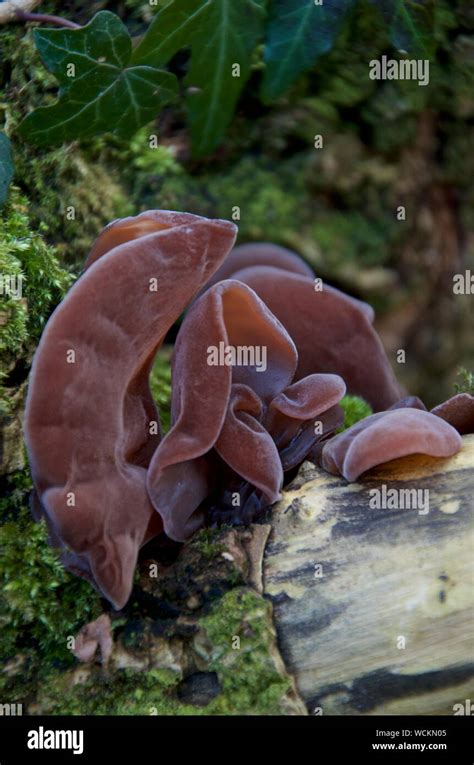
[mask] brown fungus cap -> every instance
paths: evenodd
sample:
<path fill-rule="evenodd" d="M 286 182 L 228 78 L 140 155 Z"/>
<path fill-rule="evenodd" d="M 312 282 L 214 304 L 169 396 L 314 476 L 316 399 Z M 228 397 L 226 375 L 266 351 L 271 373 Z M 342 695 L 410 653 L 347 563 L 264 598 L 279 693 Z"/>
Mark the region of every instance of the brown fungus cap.
<path fill-rule="evenodd" d="M 339 474 L 349 481 L 354 481 L 363 473 L 373 467 L 398 458 L 413 454 L 423 454 L 435 457 L 449 457 L 458 452 L 462 444 L 460 435 L 451 425 L 427 411 L 406 407 L 375 414 L 365 418 L 327 442 L 322 451 L 321 466 L 329 472 Z"/>
<path fill-rule="evenodd" d="M 300 379 L 314 373 L 327 373 L 340 375 L 346 383 L 348 392 L 362 397 L 378 412 L 397 402 L 402 394 L 380 340 L 371 323 L 371 314 L 366 305 L 334 288 L 324 285 L 322 291 L 315 290 L 313 280 L 300 274 L 286 272 L 278 268 L 257 266 L 237 272 L 233 278 L 245 283 L 253 289 L 284 326 L 297 347 L 299 361 L 295 380 Z"/>
<path fill-rule="evenodd" d="M 433 414 L 441 418 L 453 426 L 461 435 L 474 433 L 474 396 L 468 393 L 459 393 L 431 410 Z"/>
<path fill-rule="evenodd" d="M 162 527 L 146 493 L 146 467 L 160 439 L 159 432 L 150 433 L 150 424 L 159 418 L 147 382 L 152 361 L 169 328 L 227 255 L 235 240 L 236 226 L 225 221 L 213 221 L 187 214 L 154 211 L 113 223 L 103 231 L 94 245 L 87 269 L 49 319 L 35 355 L 29 385 L 25 419 L 25 434 L 32 474 L 39 499 L 54 538 L 61 540 L 69 567 L 91 578 L 102 593 L 118 608 L 124 605 L 130 594 L 138 550 L 145 541 Z"/>
<path fill-rule="evenodd" d="M 248 243 L 234 247 L 222 265 L 211 278 L 205 288 L 207 288 L 218 282 L 232 277 L 237 272 L 250 267 L 261 266 L 270 266 L 312 278 L 314 274 L 310 266 L 297 254 L 281 246 L 265 242 L 260 243 Z"/>

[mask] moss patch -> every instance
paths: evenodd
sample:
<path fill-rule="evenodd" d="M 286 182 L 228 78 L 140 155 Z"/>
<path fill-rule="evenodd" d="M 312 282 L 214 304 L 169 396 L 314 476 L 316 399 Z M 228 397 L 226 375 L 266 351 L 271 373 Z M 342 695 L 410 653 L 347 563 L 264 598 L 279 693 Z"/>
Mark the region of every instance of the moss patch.
<path fill-rule="evenodd" d="M 169 430 L 171 417 L 170 411 L 171 403 L 171 367 L 170 362 L 172 347 L 163 347 L 159 352 L 154 362 L 150 377 L 150 388 L 155 402 L 159 410 L 161 428 L 164 433 Z"/>
<path fill-rule="evenodd" d="M 214 558 L 225 550 L 225 546 L 222 541 L 222 534 L 224 527 L 212 529 L 211 528 L 200 530 L 191 543 L 196 550 L 202 555 L 208 558 Z"/>
<path fill-rule="evenodd" d="M 458 378 L 459 382 L 454 383 L 455 393 L 468 393 L 474 396 L 474 373 L 470 372 L 464 368 L 460 368 L 458 372 Z"/>
<path fill-rule="evenodd" d="M 53 248 L 47 245 L 41 235 L 32 229 L 28 214 L 28 201 L 14 189 L 0 216 L 0 274 L 6 283 L 0 293 L 0 351 L 2 355 L 2 364 L 0 368 L 0 411 L 8 412 L 10 397 L 6 395 L 1 387 L 2 383 L 7 384 L 7 375 L 22 359 L 26 359 L 32 351 L 52 310 L 61 299 L 73 280 L 73 276 L 61 267 Z M 16 291 L 16 285 L 20 285 L 20 292 Z"/>
<path fill-rule="evenodd" d="M 74 715 L 173 715 L 179 713 L 180 703 L 173 699 L 172 693 L 180 678 L 178 673 L 167 670 L 151 670 L 147 672 L 141 672 L 125 669 L 111 675 L 97 667 L 92 669 L 79 670 L 74 674 L 52 674 L 43 680 L 38 702 L 42 713 Z"/>
<path fill-rule="evenodd" d="M 347 395 L 340 401 L 340 405 L 344 411 L 345 416 L 343 425 L 339 428 L 337 432 L 341 432 L 349 428 L 359 421 L 373 414 L 373 411 L 371 407 L 365 400 L 360 397 L 352 395 Z"/>
<path fill-rule="evenodd" d="M 196 621 L 199 645 L 209 645 L 210 653 L 207 658 L 207 671 L 216 672 L 220 690 L 217 696 L 205 706 L 179 702 L 179 685 L 183 677 L 183 671 L 158 668 L 142 671 L 127 668 L 117 670 L 86 666 L 63 673 L 53 672 L 42 679 L 38 695 L 30 710 L 54 714 L 111 714 L 164 715 L 283 714 L 286 696 L 291 688 L 291 681 L 276 665 L 273 656 L 274 635 L 271 618 L 271 604 L 256 593 L 245 588 L 238 588 L 230 591 L 216 602 L 208 616 Z M 145 642 L 144 651 L 148 651 L 149 660 L 153 661 L 153 648 Z M 139 658 L 141 652 L 136 647 L 135 658 Z M 195 629 L 193 640 L 197 642 Z"/>
<path fill-rule="evenodd" d="M 278 672 L 271 654 L 271 644 L 274 639 L 271 604 L 252 590 L 233 589 L 224 596 L 208 617 L 203 620 L 202 624 L 213 647 L 213 656 L 208 668 L 217 672 L 222 690 L 221 694 L 206 709 L 214 714 L 282 714 L 282 700 L 291 688 L 290 680 Z"/>
<path fill-rule="evenodd" d="M 31 481 L 27 471 L 21 471 L 4 480 L 5 495 L 0 502 L 0 576 L 1 580 L 0 603 L 0 665 L 5 666 L 16 658 L 20 660 L 21 672 L 0 674 L 0 688 L 4 694 L 13 693 L 17 699 L 34 688 L 40 676 L 55 666 L 72 666 L 74 660 L 67 646 L 67 636 L 74 636 L 84 623 L 98 616 L 100 612 L 100 598 L 90 585 L 65 571 L 54 550 L 50 547 L 44 522 L 37 523 L 32 520 L 27 505 Z"/>

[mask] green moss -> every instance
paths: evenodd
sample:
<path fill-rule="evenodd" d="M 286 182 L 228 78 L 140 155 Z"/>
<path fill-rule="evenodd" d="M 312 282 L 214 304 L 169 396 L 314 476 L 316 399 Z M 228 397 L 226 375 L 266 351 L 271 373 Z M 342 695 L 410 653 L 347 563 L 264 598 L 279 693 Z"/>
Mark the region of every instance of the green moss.
<path fill-rule="evenodd" d="M 38 699 L 42 712 L 57 714 L 135 714 L 168 715 L 277 714 L 282 712 L 281 703 L 290 686 L 290 680 L 278 673 L 269 649 L 274 639 L 271 618 L 271 604 L 255 592 L 247 589 L 234 589 L 217 601 L 212 611 L 198 623 L 212 645 L 212 654 L 208 669 L 217 673 L 221 692 L 205 708 L 179 702 L 177 691 L 182 677 L 180 670 L 154 669 L 147 672 L 125 669 L 110 673 L 97 667 L 84 670 L 84 678 L 79 681 L 70 673 L 53 672 L 42 678 Z"/>
<path fill-rule="evenodd" d="M 157 129 L 152 125 L 148 125 L 137 131 L 131 139 L 125 140 L 113 135 L 106 137 L 100 136 L 89 143 L 94 154 L 99 154 L 108 161 L 122 165 L 128 181 L 133 185 L 140 180 L 140 175 L 162 177 L 169 175 L 179 175 L 183 173 L 183 167 L 175 160 L 173 148 L 156 143 L 159 138 Z M 134 189 L 139 193 L 139 184 Z"/>
<path fill-rule="evenodd" d="M 213 647 L 213 657 L 208 668 L 217 672 L 221 688 L 221 694 L 206 707 L 208 714 L 240 714 L 265 715 L 282 713 L 281 702 L 290 687 L 289 679 L 280 675 L 275 666 L 269 648 L 274 639 L 271 615 L 271 604 L 255 592 L 250 590 L 233 589 L 224 596 L 208 617 L 201 621 Z"/>
<path fill-rule="evenodd" d="M 222 552 L 225 548 L 220 540 L 225 527 L 220 527 L 213 529 L 201 529 L 192 540 L 190 544 L 203 556 L 210 559 L 214 558 Z"/>
<path fill-rule="evenodd" d="M 239 228 L 239 233 L 242 240 L 266 240 L 275 241 L 275 233 L 280 241 L 285 242 L 299 223 L 303 222 L 299 206 L 301 202 L 301 192 L 304 192 L 304 184 L 300 166 L 287 162 L 282 168 L 282 173 L 276 174 L 272 168 L 249 157 L 240 161 L 233 166 L 230 173 L 211 176 L 203 179 L 202 186 L 203 193 L 206 186 L 215 201 L 216 210 L 219 217 L 231 218 L 234 207 L 240 207 L 240 217 L 237 221 Z"/>
<path fill-rule="evenodd" d="M 29 671 L 23 677 L 10 679 L 4 675 L 0 675 L 0 686 L 8 688 L 11 684 L 22 687 L 28 682 L 32 682 L 37 673 L 42 673 L 58 663 L 69 665 L 74 661 L 67 647 L 67 637 L 76 635 L 82 625 L 100 614 L 100 599 L 90 585 L 66 572 L 53 549 L 49 545 L 47 532 L 44 522 L 38 523 L 33 521 L 28 508 L 28 496 L 32 483 L 27 470 L 8 477 L 5 494 L 0 503 L 0 575 L 2 583 L 0 598 L 0 665 L 12 659 L 18 654 L 30 656 Z"/>
<path fill-rule="evenodd" d="M 63 260 L 73 265 L 82 265 L 93 242 L 103 227 L 113 219 L 126 216 L 133 212 L 132 206 L 116 179 L 114 171 L 88 158 L 74 145 L 35 156 L 23 145 L 22 152 L 16 154 L 16 180 L 28 194 L 32 220 L 56 247 Z"/>
<path fill-rule="evenodd" d="M 458 371 L 458 375 L 459 381 L 454 383 L 454 388 L 456 393 L 468 393 L 474 396 L 474 373 L 470 372 L 466 368 L 461 367 Z"/>
<path fill-rule="evenodd" d="M 54 249 L 46 244 L 42 236 L 33 230 L 28 215 L 28 200 L 14 190 L 0 217 L 0 245 L 1 273 L 21 274 L 23 278 L 23 296 L 25 300 L 24 326 L 25 334 L 32 340 L 38 340 L 51 310 L 62 298 L 72 283 L 74 277 L 60 266 Z M 6 347 L 17 355 L 21 352 L 21 341 L 14 345 Z M 8 331 L 8 323 L 3 330 Z M 0 350 L 4 348 L 0 343 Z"/>
<path fill-rule="evenodd" d="M 20 287 L 20 282 L 23 278 L 23 272 L 19 260 L 15 258 L 12 251 L 20 245 L 18 240 L 8 240 L 0 230 L 0 273 L 2 281 L 0 292 L 0 352 L 7 353 L 12 357 L 20 353 L 28 337 L 27 327 L 28 319 L 26 300 L 15 297 L 13 291 Z M 0 218 L 0 229 L 4 228 Z"/>
<path fill-rule="evenodd" d="M 95 667 L 85 681 L 72 685 L 70 675 L 52 674 L 43 679 L 39 696 L 42 710 L 46 713 L 72 715 L 171 715 L 179 713 L 181 706 L 171 693 L 180 680 L 180 674 L 170 670 L 156 669 L 144 672 L 125 669 L 110 675 Z M 188 708 L 189 713 L 195 713 L 194 708 Z"/>
<path fill-rule="evenodd" d="M 148 168 L 136 173 L 134 194 L 139 199 L 141 208 L 157 206 L 167 209 L 188 210 L 198 214 L 235 220 L 239 228 L 240 241 L 255 240 L 268 240 L 284 244 L 291 244 L 295 232 L 308 227 L 311 219 L 310 204 L 304 205 L 304 175 L 305 157 L 299 157 L 296 163 L 292 161 L 282 162 L 277 175 L 269 159 L 244 156 L 234 163 L 221 167 L 217 167 L 215 172 L 204 171 L 197 177 L 167 162 L 160 162 L 159 169 L 153 170 Z"/>
<path fill-rule="evenodd" d="M 171 387 L 171 371 L 170 360 L 172 349 L 169 347 L 163 347 L 157 355 L 150 376 L 150 388 L 159 411 L 161 427 L 163 432 L 168 432 L 170 425 Z"/>
<path fill-rule="evenodd" d="M 84 623 L 94 618 L 100 613 L 99 598 L 87 583 L 66 573 L 55 552 L 49 545 L 44 523 L 36 523 L 32 521 L 27 510 L 22 510 L 14 520 L 5 522 L 0 526 L 0 542 L 5 551 L 2 557 L 1 570 L 3 582 L 3 591 L 0 603 L 0 620 L 2 624 L 2 639 L 1 652 L 3 661 L 11 657 L 14 646 L 20 649 L 23 642 L 39 650 L 40 658 L 49 662 L 57 660 L 70 661 L 71 656 L 66 644 L 67 637 L 75 634 Z"/>
<path fill-rule="evenodd" d="M 2 494 L 0 497 L 0 523 L 13 519 L 21 511 L 27 508 L 28 502 L 28 495 L 32 488 L 32 480 L 28 470 L 24 469 L 15 472 L 6 477 L 5 476 Z"/>
<path fill-rule="evenodd" d="M 38 339 L 52 310 L 61 299 L 74 278 L 60 266 L 53 248 L 47 245 L 41 236 L 32 229 L 28 215 L 28 201 L 13 188 L 0 217 L 0 274 L 4 284 L 7 279 L 10 288 L 0 290 L 0 352 L 2 356 L 2 365 L 0 369 L 0 411 L 7 414 L 12 401 L 1 385 L 6 379 L 7 374 L 19 360 L 27 358 Z M 16 292 L 16 286 L 21 286 L 21 291 Z"/>
<path fill-rule="evenodd" d="M 347 429 L 359 421 L 373 414 L 373 410 L 365 400 L 360 397 L 352 395 L 347 395 L 339 402 L 344 412 L 345 417 L 343 425 L 339 428 L 337 432 L 341 432 Z"/>
<path fill-rule="evenodd" d="M 337 272 L 339 267 L 348 265 L 352 262 L 363 266 L 381 265 L 390 257 L 388 242 L 390 235 L 390 227 L 386 225 L 384 218 L 377 220 L 368 220 L 366 215 L 356 212 L 352 213 L 332 211 L 318 217 L 312 228 L 312 232 L 315 240 L 322 250 L 325 267 L 332 273 Z M 392 229 L 395 224 L 392 219 Z"/>

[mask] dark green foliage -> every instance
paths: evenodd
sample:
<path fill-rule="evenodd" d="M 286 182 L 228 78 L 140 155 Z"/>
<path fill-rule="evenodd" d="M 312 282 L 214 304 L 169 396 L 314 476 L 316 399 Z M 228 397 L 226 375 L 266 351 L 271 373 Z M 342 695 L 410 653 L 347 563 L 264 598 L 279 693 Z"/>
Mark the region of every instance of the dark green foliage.
<path fill-rule="evenodd" d="M 319 58 L 331 50 L 344 23 L 362 3 L 358 0 L 326 0 L 320 6 L 309 0 L 172 0 L 160 8 L 132 53 L 130 36 L 118 16 L 106 11 L 100 12 L 81 30 L 44 30 L 35 32 L 38 48 L 48 69 L 55 74 L 61 85 L 59 101 L 52 106 L 40 108 L 26 118 L 21 129 L 26 138 L 42 145 L 91 136 L 107 131 L 128 136 L 157 115 L 163 103 L 169 101 L 176 89 L 176 78 L 160 69 L 165 65 L 172 65 L 175 54 L 191 53 L 183 82 L 186 88 L 186 104 L 194 157 L 205 156 L 219 145 L 232 120 L 239 98 L 252 70 L 261 68 L 259 45 L 265 37 L 263 52 L 265 64 L 261 90 L 261 98 L 268 103 L 285 92 L 303 72 L 311 70 Z M 380 9 L 387 25 L 389 38 L 398 49 L 424 48 L 423 41 L 433 34 L 432 4 L 384 0 Z M 67 65 L 76 64 L 76 77 L 67 76 Z"/>
<path fill-rule="evenodd" d="M 370 0 L 381 12 L 388 25 L 389 35 L 394 46 L 401 51 L 415 51 L 420 54 L 430 46 L 429 35 L 425 32 L 431 25 L 434 6 L 434 0 L 401 0 Z"/>
<path fill-rule="evenodd" d="M 37 145 L 49 145 L 71 140 L 79 136 L 86 137 L 107 131 L 127 137 L 154 117 L 162 105 L 171 100 L 177 91 L 176 77 L 152 66 L 129 66 L 132 49 L 131 39 L 126 28 L 117 16 L 107 11 L 97 13 L 89 24 L 78 30 L 61 29 L 37 30 L 34 37 L 45 66 L 56 76 L 60 84 L 60 96 L 57 103 L 48 107 L 42 107 L 26 117 L 20 127 L 22 134 Z"/>
<path fill-rule="evenodd" d="M 0 207 L 2 207 L 6 199 L 8 187 L 12 178 L 14 169 L 10 143 L 8 137 L 2 132 L 0 132 Z"/>
<path fill-rule="evenodd" d="M 311 68 L 319 57 L 330 50 L 346 14 L 354 7 L 357 0 L 325 0 L 320 6 L 307 0 L 273 0 L 270 9 L 270 17 L 265 48 L 265 58 L 266 68 L 262 86 L 262 96 L 268 102 L 277 97 L 291 85 L 301 73 Z"/>
<path fill-rule="evenodd" d="M 134 53 L 133 60 L 135 64 L 149 63 L 157 66 L 168 62 L 175 53 L 184 47 L 189 47 L 191 51 L 190 67 L 185 82 L 188 89 L 187 97 L 188 113 L 195 155 L 203 155 L 214 149 L 220 141 L 230 122 L 240 93 L 250 73 L 251 56 L 263 30 L 264 0 L 217 0 L 211 3 L 206 0 L 174 0 L 157 14 L 143 40 Z M 240 68 L 233 73 L 231 68 L 236 64 Z"/>

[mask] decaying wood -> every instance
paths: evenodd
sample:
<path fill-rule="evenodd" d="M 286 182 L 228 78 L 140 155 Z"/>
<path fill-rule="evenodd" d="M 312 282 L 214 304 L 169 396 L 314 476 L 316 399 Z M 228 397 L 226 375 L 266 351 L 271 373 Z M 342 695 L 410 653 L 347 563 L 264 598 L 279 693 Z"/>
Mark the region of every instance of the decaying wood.
<path fill-rule="evenodd" d="M 453 714 L 453 705 L 474 697 L 474 672 L 473 653 L 474 619 L 473 556 L 474 436 L 465 436 L 462 451 L 452 459 L 444 460 L 418 456 L 397 460 L 375 469 L 353 484 L 306 465 L 272 514 L 272 529 L 264 560 L 264 592 L 271 596 L 281 653 L 311 714 Z M 370 509 L 370 490 L 386 484 L 387 488 L 429 490 L 429 511 L 425 515 L 414 509 Z"/>

